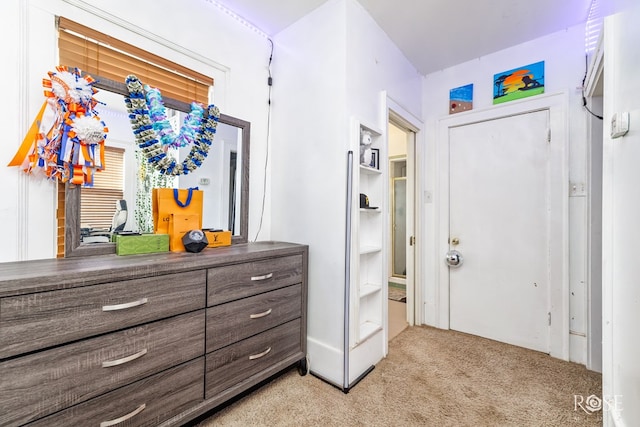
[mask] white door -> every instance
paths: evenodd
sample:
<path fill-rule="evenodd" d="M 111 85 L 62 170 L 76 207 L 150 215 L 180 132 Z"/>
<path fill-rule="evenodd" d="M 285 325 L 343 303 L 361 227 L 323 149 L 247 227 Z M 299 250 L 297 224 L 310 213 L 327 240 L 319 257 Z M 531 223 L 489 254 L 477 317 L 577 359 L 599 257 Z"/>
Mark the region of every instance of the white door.
<path fill-rule="evenodd" d="M 449 280 L 450 304 L 450 328 L 456 330 L 544 352 L 549 352 L 549 240 L 550 236 L 549 193 L 549 111 L 542 110 L 451 128 L 449 137 L 450 179 L 449 209 L 450 217 L 449 248 L 459 251 L 464 259 L 458 268 L 450 268 Z"/>
<path fill-rule="evenodd" d="M 407 209 L 406 213 L 407 235 L 406 249 L 407 259 L 406 288 L 407 295 L 406 306 L 407 321 L 410 326 L 414 325 L 416 321 L 415 316 L 415 294 L 416 296 L 415 287 L 415 238 L 416 234 L 415 225 L 415 171 L 416 133 L 412 130 L 408 130 L 407 143 Z"/>

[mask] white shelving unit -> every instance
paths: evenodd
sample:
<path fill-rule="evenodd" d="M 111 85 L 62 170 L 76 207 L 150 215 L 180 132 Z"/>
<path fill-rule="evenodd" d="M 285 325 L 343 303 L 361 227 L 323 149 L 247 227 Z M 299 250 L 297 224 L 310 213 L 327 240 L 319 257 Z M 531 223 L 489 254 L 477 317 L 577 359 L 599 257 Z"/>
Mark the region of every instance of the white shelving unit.
<path fill-rule="evenodd" d="M 366 125 L 355 119 L 352 122 L 352 136 L 354 156 L 352 238 L 351 298 L 350 319 L 349 379 L 356 382 L 384 357 L 385 345 L 384 321 L 385 283 L 387 275 L 387 251 L 386 247 L 388 214 L 387 205 L 386 141 L 381 131 L 372 126 Z M 359 151 L 362 132 L 369 132 L 372 140 L 371 148 L 375 149 L 378 163 L 374 166 L 361 164 Z M 377 209 L 360 208 L 360 194 L 364 194 L 368 197 L 370 206 Z"/>

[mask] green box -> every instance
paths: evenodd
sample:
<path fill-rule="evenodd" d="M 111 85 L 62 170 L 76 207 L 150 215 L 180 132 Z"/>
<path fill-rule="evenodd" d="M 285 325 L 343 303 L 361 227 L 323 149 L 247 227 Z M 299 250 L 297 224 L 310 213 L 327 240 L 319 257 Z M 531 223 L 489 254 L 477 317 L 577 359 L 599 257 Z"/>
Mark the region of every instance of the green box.
<path fill-rule="evenodd" d="M 142 234 L 140 235 L 115 235 L 116 251 L 116 255 L 128 255 L 165 252 L 169 251 L 169 234 Z"/>

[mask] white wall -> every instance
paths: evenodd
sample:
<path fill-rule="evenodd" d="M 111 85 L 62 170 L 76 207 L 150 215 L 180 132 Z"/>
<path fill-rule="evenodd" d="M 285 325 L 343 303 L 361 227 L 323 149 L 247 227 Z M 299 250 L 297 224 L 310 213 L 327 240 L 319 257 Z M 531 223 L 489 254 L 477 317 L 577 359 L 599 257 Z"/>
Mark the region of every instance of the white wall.
<path fill-rule="evenodd" d="M 251 122 L 251 155 L 249 235 L 254 234 L 260 217 L 266 148 L 267 110 L 267 69 L 270 47 L 267 39 L 241 24 L 205 0 L 178 2 L 167 0 L 145 0 L 133 2 L 126 0 L 97 1 L 69 0 L 6 0 L 1 5 L 5 22 L 2 28 L 3 40 L 12 40 L 0 48 L 5 64 L 15 64 L 0 69 L 5 86 L 5 96 L 12 101 L 3 103 L 4 148 L 0 153 L 0 164 L 5 165 L 10 161 L 43 101 L 41 81 L 57 64 L 56 31 L 53 16 L 61 15 L 215 78 L 213 101 L 223 113 Z M 55 257 L 55 187 L 51 182 L 26 175 L 15 168 L 0 167 L 1 197 L 5 201 L 0 207 L 0 221 L 5 227 L 0 254 L 0 262 Z M 261 235 L 263 239 L 269 238 L 271 221 L 267 204 Z"/>
<path fill-rule="evenodd" d="M 578 26 L 467 62 L 426 76 L 424 80 L 423 100 L 427 145 L 423 165 L 425 177 L 424 190 L 431 192 L 436 200 L 436 145 L 443 142 L 436 139 L 437 121 L 448 116 L 449 89 L 474 83 L 473 111 L 491 109 L 493 97 L 493 75 L 502 71 L 544 60 L 545 64 L 545 94 L 566 93 L 568 98 L 567 115 L 569 122 L 569 182 L 581 184 L 586 183 L 586 114 L 582 109 L 581 95 L 579 89 L 585 72 L 584 27 Z M 586 356 L 587 285 L 586 254 L 586 198 L 584 194 L 569 197 L 569 231 L 570 343 L 570 359 L 584 364 Z M 425 324 L 436 325 L 437 272 L 442 261 L 442 255 L 436 249 L 437 245 L 433 238 L 437 225 L 436 221 L 437 205 L 424 203 L 424 226 L 421 241 L 425 242 L 423 262 L 425 271 L 423 286 Z"/>
<path fill-rule="evenodd" d="M 605 19 L 604 58 L 604 129 L 603 206 L 603 394 L 611 403 L 605 410 L 604 425 L 623 427 L 640 425 L 640 341 L 637 336 L 640 323 L 640 264 L 638 260 L 638 250 L 640 207 L 640 169 L 638 165 L 640 154 L 640 55 L 638 48 L 640 41 L 640 6 Z M 616 112 L 630 112 L 630 131 L 625 137 L 610 139 L 611 117 Z"/>
<path fill-rule="evenodd" d="M 274 239 L 309 244 L 308 347 L 311 369 L 338 383 L 341 383 L 341 337 L 343 313 L 344 262 L 346 153 L 348 145 L 345 133 L 346 125 L 346 19 L 343 0 L 330 1 L 274 37 L 273 79 L 272 164 L 271 176 L 272 198 L 272 235 Z"/>
<path fill-rule="evenodd" d="M 100 118 L 106 123 L 108 123 L 109 130 L 108 137 L 108 145 L 117 148 L 125 150 L 123 159 L 124 165 L 124 177 L 125 185 L 123 197 L 128 203 L 127 207 L 129 212 L 125 226 L 125 230 L 133 230 L 138 231 L 137 221 L 133 213 L 135 208 L 136 184 L 138 177 L 137 163 L 135 157 L 135 139 L 133 134 L 123 98 L 121 95 L 105 91 L 100 91 L 94 96 L 97 100 L 107 105 L 99 105 L 96 109 L 99 113 Z M 125 184 L 130 182 L 130 186 Z"/>
<path fill-rule="evenodd" d="M 417 117 L 422 117 L 422 107 L 420 95 L 415 91 L 421 89 L 422 77 L 381 29 L 357 1 L 346 1 L 347 12 L 347 114 L 354 115 L 363 123 L 369 123 L 381 129 L 385 129 L 387 125 L 386 113 L 380 107 L 380 92 L 384 90 L 391 99 Z"/>
<path fill-rule="evenodd" d="M 228 209 L 230 175 L 230 153 L 238 150 L 238 128 L 219 123 L 217 128 L 216 137 L 207 157 L 203 162 L 202 166 L 192 173 L 180 176 L 178 182 L 178 188 L 190 188 L 197 187 L 203 191 L 203 218 L 202 227 L 227 230 L 229 214 Z M 187 146 L 180 149 L 180 158 L 185 158 L 191 148 Z M 210 184 L 204 184 L 200 181 L 204 178 L 208 179 Z M 236 180 L 240 178 L 236 172 Z"/>
<path fill-rule="evenodd" d="M 272 235 L 274 239 L 309 244 L 309 301 L 308 340 L 311 370 L 338 384 L 342 383 L 343 309 L 345 278 L 345 240 L 347 151 L 351 148 L 350 133 L 350 118 L 355 115 L 361 121 L 383 128 L 381 94 L 384 90 L 416 114 L 420 114 L 421 79 L 406 59 L 355 0 L 331 0 L 275 37 L 273 102 L 272 173 Z"/>

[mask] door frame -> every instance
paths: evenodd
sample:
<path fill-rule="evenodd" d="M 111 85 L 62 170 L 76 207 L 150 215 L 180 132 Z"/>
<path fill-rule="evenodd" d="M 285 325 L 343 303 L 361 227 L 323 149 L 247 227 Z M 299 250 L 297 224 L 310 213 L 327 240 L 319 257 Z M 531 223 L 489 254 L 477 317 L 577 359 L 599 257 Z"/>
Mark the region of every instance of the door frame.
<path fill-rule="evenodd" d="M 437 207 L 435 225 L 436 253 L 433 261 L 436 280 L 434 305 L 436 326 L 445 329 L 449 329 L 449 306 L 450 302 L 449 285 L 449 269 L 444 260 L 444 255 L 449 249 L 448 239 L 449 235 L 449 132 L 450 128 L 548 109 L 551 141 L 550 152 L 550 183 L 560 183 L 560 185 L 549 185 L 549 204 L 552 214 L 549 246 L 550 250 L 549 277 L 549 307 L 551 320 L 549 346 L 551 356 L 569 361 L 569 217 L 568 116 L 568 95 L 562 92 L 508 103 L 477 111 L 472 110 L 440 119 L 437 125 L 436 160 L 436 192 L 434 200 Z"/>
<path fill-rule="evenodd" d="M 586 367 L 591 370 L 602 373 L 603 367 L 603 323 L 603 264 L 602 260 L 603 252 L 603 207 L 604 121 L 587 114 L 587 196 L 588 206 L 586 235 L 587 239 L 588 268 L 587 273 L 588 292 L 587 305 L 587 338 Z M 602 112 L 604 107 L 604 48 L 603 37 L 600 36 L 586 80 L 584 91 L 592 110 Z"/>
<path fill-rule="evenodd" d="M 417 165 L 423 164 L 424 138 L 423 134 L 424 122 L 390 97 L 383 90 L 383 114 L 386 134 L 388 134 L 389 121 L 393 121 L 397 125 L 401 126 L 414 133 L 413 144 L 407 144 L 407 176 L 413 175 L 413 189 L 408 184 L 407 197 L 413 197 L 413 213 L 407 212 L 407 221 L 413 221 L 413 232 L 411 233 L 410 227 L 407 228 L 407 234 L 414 236 L 415 241 L 412 252 L 407 242 L 407 263 L 413 262 L 413 282 L 411 287 L 408 277 L 406 286 L 407 298 L 407 321 L 410 326 L 423 324 L 422 305 L 423 298 L 422 279 L 422 263 L 417 261 L 422 260 L 422 249 L 425 243 L 420 241 L 422 222 L 418 219 L 423 218 L 422 205 L 419 201 L 424 181 L 424 172 Z M 388 311 L 384 320 L 388 325 Z M 411 252 L 413 253 L 410 260 Z"/>

